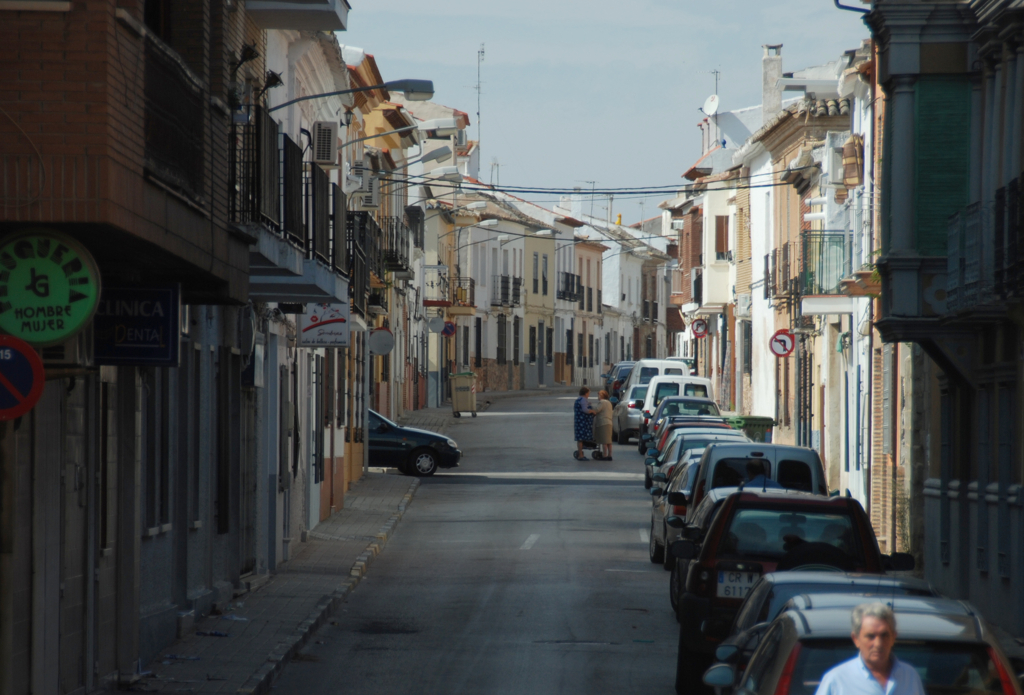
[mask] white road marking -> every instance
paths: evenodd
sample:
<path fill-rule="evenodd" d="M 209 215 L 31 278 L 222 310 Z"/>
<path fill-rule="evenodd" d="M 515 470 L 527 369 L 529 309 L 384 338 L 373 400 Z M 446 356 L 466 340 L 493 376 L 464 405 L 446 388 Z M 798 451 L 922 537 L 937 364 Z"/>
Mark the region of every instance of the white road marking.
<path fill-rule="evenodd" d="M 580 480 L 635 481 L 643 480 L 645 474 L 608 471 L 553 472 L 549 471 L 517 471 L 474 473 L 451 471 L 447 471 L 444 476 L 489 479 L 506 479 L 511 480 L 522 479 L 579 481 Z"/>
<path fill-rule="evenodd" d="M 647 573 L 647 570 L 641 570 L 619 569 L 605 569 L 605 571 L 612 572 L 636 573 Z"/>
<path fill-rule="evenodd" d="M 520 548 L 520 550 L 530 550 L 540 537 L 540 534 L 531 534 L 526 540 Z"/>
<path fill-rule="evenodd" d="M 639 531 L 640 537 L 643 544 L 646 545 L 650 543 L 650 537 L 648 529 L 642 527 Z"/>

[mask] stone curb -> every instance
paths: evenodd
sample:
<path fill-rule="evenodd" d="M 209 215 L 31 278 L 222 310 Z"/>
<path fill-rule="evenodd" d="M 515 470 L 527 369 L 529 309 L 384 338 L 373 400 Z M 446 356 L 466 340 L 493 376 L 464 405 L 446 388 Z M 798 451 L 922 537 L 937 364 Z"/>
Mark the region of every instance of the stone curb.
<path fill-rule="evenodd" d="M 323 597 L 305 620 L 298 625 L 294 633 L 278 644 L 260 667 L 236 692 L 240 694 L 262 695 L 269 692 L 273 681 L 281 670 L 305 645 L 313 634 L 335 614 L 365 575 L 369 565 L 383 550 L 420 485 L 420 480 L 414 479 L 399 505 L 397 513 L 393 514 L 375 535 L 374 539 L 357 559 L 350 570 L 350 576 L 330 594 Z"/>

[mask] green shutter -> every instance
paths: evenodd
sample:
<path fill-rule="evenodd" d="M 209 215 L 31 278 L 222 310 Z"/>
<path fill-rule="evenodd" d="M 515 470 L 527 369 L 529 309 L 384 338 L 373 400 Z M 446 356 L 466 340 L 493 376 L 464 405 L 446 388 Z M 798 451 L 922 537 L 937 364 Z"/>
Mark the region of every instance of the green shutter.
<path fill-rule="evenodd" d="M 920 76 L 916 85 L 915 151 L 916 159 L 915 182 L 915 246 L 920 255 L 941 256 L 947 254 L 948 218 L 968 204 L 971 111 L 970 106 L 970 84 L 967 77 L 955 76 Z"/>

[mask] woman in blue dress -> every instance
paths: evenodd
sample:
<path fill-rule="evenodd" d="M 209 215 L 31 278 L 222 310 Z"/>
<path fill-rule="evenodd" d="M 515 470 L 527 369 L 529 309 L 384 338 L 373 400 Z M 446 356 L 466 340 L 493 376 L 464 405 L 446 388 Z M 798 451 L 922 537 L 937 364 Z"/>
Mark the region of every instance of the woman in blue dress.
<path fill-rule="evenodd" d="M 575 459 L 582 460 L 586 458 L 583 452 L 584 442 L 593 442 L 593 416 L 595 412 L 590 405 L 588 397 L 590 389 L 585 386 L 580 389 L 580 396 L 574 403 L 574 434 L 577 445 L 577 450 L 573 455 Z"/>

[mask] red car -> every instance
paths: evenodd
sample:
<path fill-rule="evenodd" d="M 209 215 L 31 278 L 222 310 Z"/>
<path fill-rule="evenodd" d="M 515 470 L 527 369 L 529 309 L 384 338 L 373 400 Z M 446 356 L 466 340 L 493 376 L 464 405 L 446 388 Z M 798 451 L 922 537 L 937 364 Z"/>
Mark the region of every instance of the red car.
<path fill-rule="evenodd" d="M 763 574 L 781 570 L 835 568 L 839 570 L 878 574 L 885 573 L 885 559 L 880 552 L 868 517 L 858 501 L 847 497 L 829 497 L 791 490 L 738 491 L 734 488 L 719 488 L 709 492 L 695 513 L 699 518 L 701 506 L 722 504 L 705 530 L 694 526 L 683 528 L 683 539 L 670 545 L 676 560 L 677 616 L 681 625 L 678 663 L 682 665 L 677 687 L 700 689 L 701 675 L 710 662 L 715 647 L 726 634 L 745 596 Z"/>

